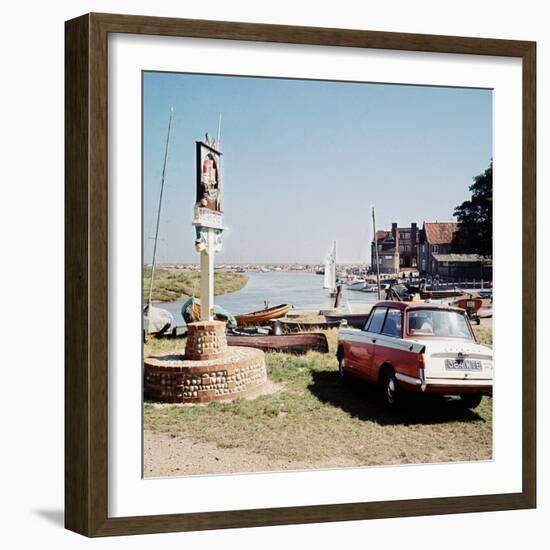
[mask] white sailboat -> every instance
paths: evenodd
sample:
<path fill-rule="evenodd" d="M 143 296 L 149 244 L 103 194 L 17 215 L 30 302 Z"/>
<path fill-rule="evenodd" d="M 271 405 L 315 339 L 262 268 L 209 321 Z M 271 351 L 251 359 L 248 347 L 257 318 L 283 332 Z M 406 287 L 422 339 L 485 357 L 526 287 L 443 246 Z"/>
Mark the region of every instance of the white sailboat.
<path fill-rule="evenodd" d="M 328 289 L 333 293 L 337 292 L 336 291 L 336 241 L 334 241 L 332 247 L 327 254 L 325 261 L 324 277 L 324 281 L 323 288 Z"/>

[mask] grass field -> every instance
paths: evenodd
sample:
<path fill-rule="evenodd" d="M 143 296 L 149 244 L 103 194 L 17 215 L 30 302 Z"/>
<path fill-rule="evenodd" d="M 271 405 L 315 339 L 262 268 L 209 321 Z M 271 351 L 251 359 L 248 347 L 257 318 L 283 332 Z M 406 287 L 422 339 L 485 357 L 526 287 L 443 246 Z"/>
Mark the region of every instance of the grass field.
<path fill-rule="evenodd" d="M 223 450 L 242 449 L 243 464 L 228 464 L 228 471 L 247 471 L 246 453 L 258 453 L 277 466 L 271 469 L 293 468 L 295 464 L 309 464 L 316 468 L 338 464 L 362 466 L 375 465 L 478 460 L 490 459 L 492 455 L 492 399 L 485 397 L 475 411 L 462 410 L 454 400 L 421 397 L 413 399 L 397 411 L 389 411 L 382 402 L 376 389 L 360 382 L 345 384 L 339 379 L 335 352 L 337 330 L 326 331 L 331 349 L 329 354 L 310 353 L 300 357 L 276 353 L 266 354 L 268 378 L 278 386 L 279 391 L 250 400 L 236 400 L 230 403 L 212 403 L 207 406 L 162 406 L 146 403 L 144 407 L 144 429 L 150 434 L 165 434 L 172 438 L 186 438 L 198 443 L 212 443 L 223 458 Z M 153 341 L 146 346 L 146 354 L 165 352 L 182 346 L 183 342 Z M 186 473 L 209 473 L 207 468 L 200 460 L 195 464 L 186 464 Z M 186 461 L 186 457 L 173 453 L 173 461 Z"/>
<path fill-rule="evenodd" d="M 153 302 L 168 302 L 199 295 L 200 275 L 198 272 L 157 266 L 155 269 L 155 275 L 153 293 Z M 215 294 L 219 295 L 240 290 L 245 286 L 248 280 L 248 276 L 243 274 L 225 271 L 215 271 Z M 145 266 L 143 272 L 143 298 L 145 304 L 147 302 L 151 276 L 151 266 Z"/>
<path fill-rule="evenodd" d="M 472 326 L 479 342 L 487 344 L 493 344 L 492 318 L 488 318 L 486 319 L 482 319 L 480 325 L 473 324 Z"/>

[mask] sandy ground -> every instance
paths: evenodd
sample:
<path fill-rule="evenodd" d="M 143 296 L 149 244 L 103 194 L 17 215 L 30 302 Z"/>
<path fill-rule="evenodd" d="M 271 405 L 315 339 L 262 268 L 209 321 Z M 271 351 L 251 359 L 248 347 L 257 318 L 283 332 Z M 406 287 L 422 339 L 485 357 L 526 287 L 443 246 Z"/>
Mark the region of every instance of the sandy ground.
<path fill-rule="evenodd" d="M 259 452 L 242 447 L 219 447 L 216 443 L 200 441 L 185 435 L 160 433 L 144 430 L 144 477 L 155 477 L 223 474 L 232 474 L 236 473 L 323 469 L 353 467 L 362 467 L 366 465 L 360 459 L 348 456 L 336 456 L 320 461 L 312 459 L 299 461 L 289 459 L 271 458 Z M 281 388 L 270 381 L 261 394 L 277 393 Z M 445 452 L 434 450 L 433 454 L 426 462 L 438 462 L 445 458 L 437 455 Z M 492 319 L 482 319 L 480 329 L 489 328 L 492 324 Z M 155 404 L 160 408 L 173 405 Z"/>
<path fill-rule="evenodd" d="M 270 458 L 260 453 L 243 448 L 221 448 L 214 443 L 197 441 L 190 438 L 171 434 L 159 434 L 144 430 L 144 477 L 156 477 L 253 472 L 291 470 L 306 470 L 318 468 L 328 468 L 360 466 L 361 464 L 346 457 L 334 457 L 330 461 L 324 460 L 321 464 L 314 461 L 298 461 Z M 246 398 L 251 399 L 260 395 L 276 393 L 281 388 L 269 380 L 265 388 L 259 394 Z M 161 407 L 165 405 L 156 405 Z"/>
<path fill-rule="evenodd" d="M 347 457 L 334 457 L 330 460 L 317 464 L 311 461 L 296 461 L 276 459 L 272 459 L 259 453 L 240 448 L 219 448 L 216 444 L 196 441 L 189 438 L 149 432 L 144 431 L 144 477 L 153 477 L 232 473 L 291 470 L 307 470 L 319 468 L 353 467 L 362 465 Z"/>

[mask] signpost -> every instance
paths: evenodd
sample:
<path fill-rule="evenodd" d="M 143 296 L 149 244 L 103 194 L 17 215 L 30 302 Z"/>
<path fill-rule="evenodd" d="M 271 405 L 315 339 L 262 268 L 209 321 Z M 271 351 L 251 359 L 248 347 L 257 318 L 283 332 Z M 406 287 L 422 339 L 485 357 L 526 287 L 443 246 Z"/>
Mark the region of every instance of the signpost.
<path fill-rule="evenodd" d="M 196 321 L 196 312 L 187 324 L 187 336 L 184 350 L 162 356 L 144 358 L 144 382 L 145 394 L 154 400 L 169 403 L 184 403 L 205 404 L 214 401 L 225 401 L 240 397 L 250 397 L 261 393 L 267 381 L 264 351 L 248 347 L 228 346 L 225 332 L 226 322 L 213 319 L 214 295 L 214 255 L 221 250 L 223 233 L 220 180 L 221 154 L 219 150 L 220 122 L 217 141 L 212 140 L 206 135 L 204 141 L 196 142 L 197 177 L 196 184 L 196 199 L 193 212 L 193 224 L 196 233 L 195 247 L 200 256 L 200 319 Z M 224 376 L 212 376 L 212 372 L 222 371 Z M 192 298 L 191 307 L 197 303 Z M 246 376 L 241 374 L 246 369 Z"/>
<path fill-rule="evenodd" d="M 204 141 L 196 142 L 196 161 L 197 171 L 196 198 L 193 223 L 196 232 L 195 247 L 196 251 L 200 253 L 200 281 L 201 321 L 209 321 L 213 320 L 212 311 L 214 303 L 214 254 L 221 251 L 223 226 L 222 221 L 223 210 L 221 204 L 221 153 L 217 148 L 218 144 L 206 134 Z"/>

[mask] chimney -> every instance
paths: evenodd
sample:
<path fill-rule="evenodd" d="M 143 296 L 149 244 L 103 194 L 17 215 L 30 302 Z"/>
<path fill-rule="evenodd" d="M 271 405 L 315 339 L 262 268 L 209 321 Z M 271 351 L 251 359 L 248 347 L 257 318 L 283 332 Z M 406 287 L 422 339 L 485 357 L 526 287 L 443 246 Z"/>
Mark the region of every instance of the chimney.
<path fill-rule="evenodd" d="M 392 233 L 394 233 L 395 245 L 396 251 L 399 252 L 399 230 L 397 226 L 397 223 L 393 223 L 392 226 Z"/>
<path fill-rule="evenodd" d="M 416 222 L 412 222 L 411 225 L 411 244 L 413 245 L 417 243 L 418 239 L 417 240 L 418 231 L 417 224 Z"/>

